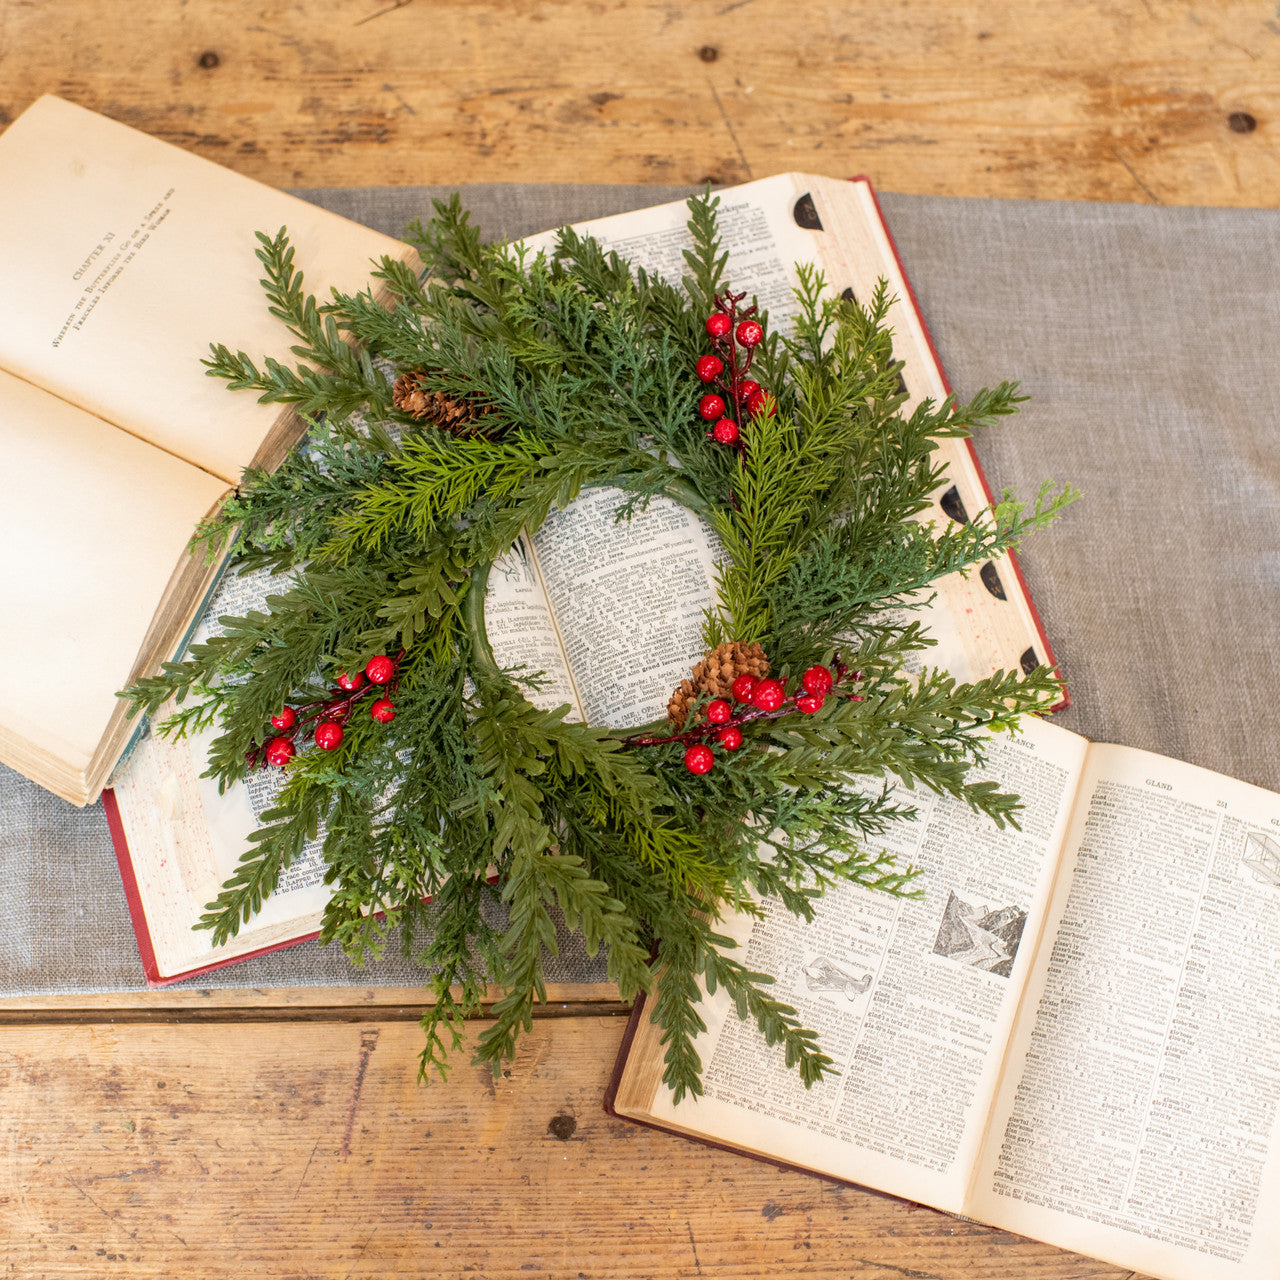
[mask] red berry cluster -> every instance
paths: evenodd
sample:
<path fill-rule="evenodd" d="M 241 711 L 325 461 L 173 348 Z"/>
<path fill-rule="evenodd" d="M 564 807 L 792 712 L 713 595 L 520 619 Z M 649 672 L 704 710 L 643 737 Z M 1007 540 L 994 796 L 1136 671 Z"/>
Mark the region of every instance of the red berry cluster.
<path fill-rule="evenodd" d="M 715 756 L 712 746 L 700 740 L 709 736 L 726 751 L 736 751 L 743 743 L 742 726 L 754 720 L 775 719 L 794 711 L 811 716 L 821 710 L 828 696 L 842 697 L 850 701 L 862 701 L 863 697 L 847 687 L 861 680 L 862 672 L 851 669 L 837 659 L 835 673 L 823 665 L 810 666 L 801 676 L 800 689 L 794 694 L 788 694 L 786 680 L 740 675 L 731 686 L 732 699 L 740 706 L 736 710 L 728 700 L 717 698 L 705 707 L 705 721 L 682 733 L 666 737 L 637 736 L 627 739 L 628 746 L 658 745 L 675 742 L 687 744 L 684 759 L 685 767 L 694 774 L 705 774 L 714 767 Z"/>
<path fill-rule="evenodd" d="M 693 734 L 711 732 L 718 743 L 727 751 L 736 751 L 743 743 L 742 725 L 756 719 L 776 719 L 793 709 L 809 716 L 819 711 L 838 683 L 855 682 L 861 679 L 861 672 L 849 670 L 837 661 L 837 673 L 822 665 L 811 666 L 802 674 L 800 691 L 793 695 L 787 694 L 786 681 L 743 674 L 736 679 L 731 687 L 732 698 L 744 708 L 737 711 L 724 699 L 713 700 L 705 709 L 705 716 L 711 727 L 696 729 L 667 741 L 685 741 Z M 694 743 L 685 750 L 684 765 L 693 774 L 706 774 L 714 766 L 715 758 L 712 747 L 704 743 Z M 861 695 L 837 690 L 837 695 L 861 702 Z"/>
<path fill-rule="evenodd" d="M 395 691 L 397 667 L 404 650 L 394 659 L 382 654 L 370 659 L 363 671 L 339 674 L 327 700 L 305 704 L 297 708 L 287 705 L 270 718 L 271 727 L 279 732 L 262 747 L 255 747 L 246 756 L 252 766 L 262 763 L 279 767 L 286 765 L 296 753 L 295 737 L 308 723 L 315 722 L 313 734 L 315 744 L 320 750 L 331 751 L 340 746 L 344 736 L 344 725 L 358 703 L 369 694 L 389 686 L 391 693 Z M 396 710 L 391 698 L 383 694 L 372 702 L 369 709 L 371 718 L 385 725 L 395 719 Z"/>
<path fill-rule="evenodd" d="M 708 437 L 743 451 L 737 415 L 744 411 L 751 415 L 776 412 L 775 400 L 757 382 L 747 377 L 756 348 L 764 336 L 763 326 L 754 317 L 757 310 L 755 304 L 739 312 L 739 304 L 747 295 L 727 293 L 714 298 L 718 309 L 707 318 L 705 327 L 718 354 L 705 354 L 697 360 L 696 372 L 700 381 L 717 386 L 722 394 L 711 391 L 701 397 L 698 407 L 700 418 L 713 425 Z"/>

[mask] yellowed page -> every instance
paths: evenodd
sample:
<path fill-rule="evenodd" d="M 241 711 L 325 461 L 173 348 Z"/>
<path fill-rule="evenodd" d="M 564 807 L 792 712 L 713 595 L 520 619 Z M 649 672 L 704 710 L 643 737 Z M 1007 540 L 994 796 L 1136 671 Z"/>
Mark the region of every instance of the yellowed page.
<path fill-rule="evenodd" d="M 1280 969 L 1280 795 L 1150 753 L 1099 744 L 1090 750 L 1043 940 L 1017 1021 L 988 1137 L 965 1212 L 993 1224 L 1170 1280 L 1275 1280 L 1280 1268 Z"/>
<path fill-rule="evenodd" d="M 0 373 L 0 452 L 6 480 L 0 504 L 0 669 L 9 674 L 0 690 L 0 758 L 20 768 L 24 750 L 49 753 L 77 771 L 86 770 L 119 700 L 114 695 L 127 681 L 158 604 L 195 527 L 226 491 L 223 482 L 7 374 Z"/>
<path fill-rule="evenodd" d="M 281 406 L 259 405 L 251 393 L 232 395 L 200 365 L 212 340 L 259 358 L 267 352 L 289 361 L 290 334 L 266 311 L 254 233 L 288 227 L 308 289 L 325 299 L 332 284 L 352 292 L 367 285 L 370 260 L 383 254 L 405 256 L 407 246 L 63 100 L 44 96 L 0 136 L 0 366 L 235 484 L 280 415 Z"/>
<path fill-rule="evenodd" d="M 703 1004 L 709 1030 L 697 1043 L 705 1068 L 705 1097 L 676 1104 L 661 1086 L 648 1112 L 658 1123 L 958 1212 L 986 1124 L 1006 1044 L 1053 883 L 1053 869 L 1086 746 L 1084 738 L 1032 719 L 1024 737 L 996 736 L 991 743 L 991 774 L 1025 799 L 1024 831 L 1000 830 L 959 802 L 921 792 L 902 796 L 921 810 L 916 821 L 894 824 L 882 845 L 922 869 L 923 901 L 908 901 L 850 886 L 827 891 L 809 925 L 777 909 L 762 923 L 736 917 L 726 930 L 747 947 L 742 962 L 778 978 L 773 993 L 793 1006 L 837 1065 L 837 1073 L 807 1092 L 779 1050 L 766 1048 L 755 1029 L 741 1023 L 723 992 Z"/>
<path fill-rule="evenodd" d="M 808 194 L 824 228 L 814 232 L 823 265 L 835 290 L 850 288 L 863 303 L 870 300 L 879 277 L 885 279 L 895 300 L 889 315 L 896 356 L 905 362 L 903 373 L 911 407 L 926 397 L 940 402 L 947 394 L 947 382 L 910 298 L 909 288 L 878 213 L 868 183 L 794 174 L 796 195 Z M 964 577 L 956 573 L 942 580 L 924 617 L 938 645 L 923 656 L 931 666 L 943 667 L 961 680 L 977 680 L 996 669 L 1028 668 L 1049 658 L 1030 604 L 1012 560 L 1007 555 Z M 939 459 L 946 461 L 947 477 L 928 517 L 944 527 L 953 519 L 940 500 L 954 486 L 950 512 L 962 512 L 972 520 L 988 502 L 986 487 L 967 441 L 941 440 L 938 446 Z M 962 394 L 971 395 L 978 387 L 962 388 Z"/>
<path fill-rule="evenodd" d="M 820 245 L 815 233 L 798 225 L 791 213 L 799 175 L 784 174 L 720 191 L 717 214 L 723 248 L 729 255 L 727 274 L 729 287 L 756 297 L 777 328 L 787 329 L 796 310 L 793 289 L 799 284 L 795 263 L 820 261 Z M 576 227 L 636 264 L 677 284 L 690 272 L 682 252 L 693 247 L 687 228 L 689 213 L 686 201 L 677 202 L 579 223 Z M 533 238 L 529 243 L 539 246 L 548 245 L 554 237 L 549 233 Z"/>
<path fill-rule="evenodd" d="M 236 937 L 215 949 L 209 932 L 192 928 L 252 846 L 248 837 L 262 825 L 262 815 L 277 804 L 287 775 L 274 767 L 257 768 L 222 792 L 215 779 L 204 776 L 213 742 L 221 731 L 216 727 L 178 740 L 151 731 L 135 748 L 112 781 L 159 976 L 165 979 L 317 932 L 330 892 L 324 881 L 323 835 L 306 842 L 294 864 L 282 873 L 280 884 Z M 257 572 L 225 574 L 192 635 L 193 645 L 226 633 L 221 619 L 266 609 L 268 596 L 287 591 L 293 582 L 289 576 Z M 155 718 L 161 723 L 177 709 L 170 702 Z"/>

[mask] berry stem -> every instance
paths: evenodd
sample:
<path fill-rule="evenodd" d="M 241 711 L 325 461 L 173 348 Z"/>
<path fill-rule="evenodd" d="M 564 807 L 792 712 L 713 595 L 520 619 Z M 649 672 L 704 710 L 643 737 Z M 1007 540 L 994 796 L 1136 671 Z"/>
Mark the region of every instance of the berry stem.
<path fill-rule="evenodd" d="M 358 689 L 346 691 L 336 686 L 332 688 L 328 699 L 316 700 L 295 707 L 296 720 L 289 730 L 275 733 L 271 737 L 285 737 L 291 741 L 310 724 L 320 720 L 332 720 L 342 724 L 348 720 L 356 704 L 370 694 L 380 697 L 389 696 L 397 692 L 400 679 L 400 664 L 407 651 L 402 648 L 393 659 L 396 669 L 393 679 L 385 686 L 366 681 Z M 251 769 L 265 763 L 266 743 L 255 746 L 245 753 L 245 759 Z"/>
<path fill-rule="evenodd" d="M 741 400 L 741 385 L 750 369 L 755 353 L 754 348 L 748 348 L 740 366 L 736 329 L 741 320 L 754 316 L 759 308 L 754 304 L 739 312 L 738 305 L 747 296 L 745 292 L 716 294 L 713 301 L 718 309 L 730 317 L 730 327 L 724 336 L 712 338 L 713 344 L 725 354 L 729 381 L 719 374 L 714 381 L 727 395 L 728 403 L 727 408 L 734 421 L 740 424 L 743 407 Z M 745 443 L 740 435 L 731 445 L 739 455 L 741 463 L 745 466 L 747 452 Z"/>
<path fill-rule="evenodd" d="M 676 743 L 687 745 L 715 735 L 726 728 L 739 727 L 754 721 L 775 720 L 796 710 L 796 699 L 806 695 L 802 686 L 797 693 L 788 697 L 778 709 L 769 711 L 753 708 L 735 713 L 729 720 L 719 723 L 703 722 L 693 728 L 665 737 L 639 735 L 623 738 L 624 746 L 652 746 Z M 838 689 L 838 684 L 847 674 L 853 682 L 861 678 L 861 672 L 853 671 L 843 664 L 838 663 L 837 683 L 825 697 L 863 701 L 862 695 Z"/>

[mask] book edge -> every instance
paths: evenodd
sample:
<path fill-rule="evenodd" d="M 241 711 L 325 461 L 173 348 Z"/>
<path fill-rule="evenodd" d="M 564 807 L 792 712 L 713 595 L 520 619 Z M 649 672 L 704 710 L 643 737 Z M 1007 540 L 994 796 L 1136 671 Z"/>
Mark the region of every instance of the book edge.
<path fill-rule="evenodd" d="M 616 1099 L 625 1065 L 639 1027 L 646 1000 L 646 993 L 642 991 L 636 995 L 615 1060 L 613 1068 L 602 1099 L 602 1107 L 606 1114 L 620 1119 L 631 1120 L 632 1117 L 624 1115 L 616 1110 Z"/>
<path fill-rule="evenodd" d="M 138 947 L 147 986 L 152 987 L 162 983 L 159 973 L 152 940 L 148 926 L 120 812 L 113 790 L 105 788 L 100 797 L 107 820 L 136 943 Z"/>
<path fill-rule="evenodd" d="M 224 958 L 171 975 L 147 976 L 148 989 L 162 989 L 185 980 L 230 967 L 308 942 L 315 941 L 321 935 L 318 929 L 275 943 L 271 944 L 231 957 Z"/>
<path fill-rule="evenodd" d="M 848 178 L 850 182 L 865 184 L 906 291 L 906 301 L 915 316 L 943 385 L 948 394 L 955 394 L 938 352 L 878 197 L 874 183 L 863 173 Z M 1027 606 L 1038 639 L 1043 647 L 1045 663 L 1057 671 L 1058 664 L 1034 599 L 1027 586 L 1016 552 L 1008 551 L 1007 558 Z M 988 503 L 994 505 L 994 498 L 988 481 L 977 455 L 971 436 L 961 442 L 968 452 Z M 1050 709 L 1051 714 L 1071 705 L 1071 696 L 1064 683 L 1061 700 Z"/>

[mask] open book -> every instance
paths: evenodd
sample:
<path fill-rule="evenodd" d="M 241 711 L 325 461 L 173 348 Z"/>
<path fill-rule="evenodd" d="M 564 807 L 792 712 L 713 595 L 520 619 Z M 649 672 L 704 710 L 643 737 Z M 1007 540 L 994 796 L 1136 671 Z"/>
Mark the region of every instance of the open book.
<path fill-rule="evenodd" d="M 323 297 L 332 284 L 352 291 L 366 284 L 371 258 L 410 255 L 409 247 L 55 97 L 43 97 L 0 135 L 0 449 L 7 481 L 1 506 L 0 667 L 11 674 L 0 693 L 0 760 L 78 805 L 96 798 L 133 728 L 116 691 L 175 655 L 217 568 L 184 550 L 195 528 L 237 481 L 246 465 L 275 466 L 301 431 L 296 414 L 226 392 L 200 365 L 212 337 L 253 353 L 287 355 L 291 337 L 263 304 L 253 232 L 288 225 L 301 261 L 318 266 L 307 285 Z"/>
<path fill-rule="evenodd" d="M 599 725 L 634 728 L 663 717 L 672 691 L 702 656 L 702 612 L 715 602 L 715 563 L 723 554 L 708 526 L 673 501 L 657 497 L 625 523 L 614 521 L 625 494 L 604 489 L 589 491 L 550 518 L 490 570 L 485 625 L 497 662 L 524 682 L 529 699 L 544 709 L 569 704 L 575 717 Z M 236 939 L 215 951 L 191 926 L 245 851 L 255 814 L 267 807 L 280 775 L 272 769 L 220 797 L 202 780 L 205 744 L 151 738 L 139 746 L 115 786 L 116 844 L 151 982 L 169 981 L 316 933 L 324 900 L 319 844 Z M 819 262 L 832 288 L 868 299 L 882 277 L 898 300 L 889 315 L 910 401 L 946 396 L 948 388 L 868 185 L 792 173 L 723 192 L 719 214 L 731 279 L 755 290 L 775 325 L 786 326 L 794 312 L 795 262 Z M 1014 563 L 1009 557 L 966 579 L 945 579 L 923 619 L 940 643 L 926 658 L 964 680 L 1053 660 Z M 688 209 L 678 202 L 582 224 L 580 228 L 649 270 L 680 279 Z M 949 475 L 934 514 L 938 520 L 967 519 L 990 500 L 968 441 L 941 441 Z M 232 579 L 211 617 L 261 606 L 250 580 Z"/>
<path fill-rule="evenodd" d="M 1000 831 L 956 800 L 916 793 L 917 819 L 892 829 L 887 846 L 922 869 L 923 898 L 908 901 L 849 886 L 825 894 L 809 926 L 783 912 L 729 921 L 725 930 L 745 946 L 744 963 L 777 976 L 776 995 L 793 1004 L 839 1070 L 809 1091 L 719 994 L 700 1007 L 709 1029 L 697 1044 L 705 1066 L 705 1097 L 675 1104 L 661 1082 L 663 1049 L 648 1017 L 636 1009 L 609 1096 L 616 1114 L 865 1185 L 1170 1280 L 1273 1280 L 1280 1271 L 1280 994 L 1280 795 L 1148 752 L 1100 744 L 1032 718 L 1022 737 L 992 740 L 989 773 L 1026 801 L 1022 831 Z"/>
<path fill-rule="evenodd" d="M 328 895 L 321 838 L 309 841 L 257 915 L 223 946 L 212 948 L 209 934 L 192 927 L 236 868 L 264 814 L 278 799 L 284 776 L 277 769 L 259 769 L 220 794 L 216 780 L 204 777 L 212 730 L 177 741 L 145 734 L 103 798 L 148 986 L 160 986 L 317 936 Z M 288 581 L 262 571 L 243 575 L 228 573 L 219 583 L 191 639 L 200 643 L 225 631 L 218 620 L 267 608 L 267 596 L 287 589 Z M 171 704 L 159 713 L 158 720 L 177 709 Z"/>

